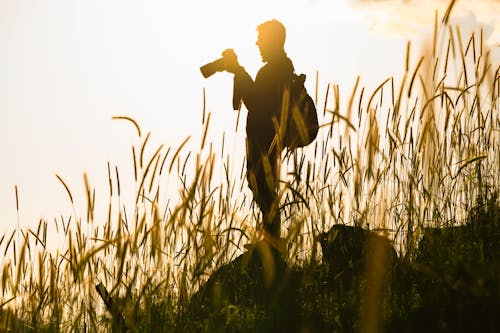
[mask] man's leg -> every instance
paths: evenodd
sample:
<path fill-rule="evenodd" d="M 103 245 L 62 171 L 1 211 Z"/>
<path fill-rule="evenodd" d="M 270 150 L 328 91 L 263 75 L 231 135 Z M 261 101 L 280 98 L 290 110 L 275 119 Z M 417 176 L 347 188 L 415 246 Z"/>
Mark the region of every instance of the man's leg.
<path fill-rule="evenodd" d="M 267 151 L 263 151 L 247 144 L 247 178 L 249 187 L 252 191 L 254 200 L 261 210 L 263 217 L 263 226 L 266 233 L 276 239 L 280 239 L 280 220 L 278 196 L 276 191 L 277 185 L 277 161 L 276 154 L 267 154 Z"/>

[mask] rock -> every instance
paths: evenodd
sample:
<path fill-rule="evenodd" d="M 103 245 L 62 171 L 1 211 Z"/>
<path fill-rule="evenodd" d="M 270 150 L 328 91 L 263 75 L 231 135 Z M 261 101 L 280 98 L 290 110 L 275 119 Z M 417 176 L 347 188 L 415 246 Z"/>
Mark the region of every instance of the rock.
<path fill-rule="evenodd" d="M 453 261 L 459 260 L 465 263 L 469 261 L 496 261 L 500 254 L 500 228 L 492 223 L 482 222 L 480 223 L 476 222 L 457 226 L 452 226 L 440 228 L 434 228 L 428 227 L 423 229 L 423 235 L 419 242 L 416 259 L 417 262 L 423 263 L 438 267 Z"/>
<path fill-rule="evenodd" d="M 397 260 L 397 254 L 390 240 L 377 234 L 377 233 L 355 226 L 350 226 L 337 224 L 332 226 L 329 231 L 319 235 L 318 240 L 321 244 L 323 256 L 323 263 L 329 266 L 329 271 L 335 276 L 339 276 L 349 272 L 354 272 L 359 273 L 368 268 L 374 265 L 386 268 L 391 268 L 396 258 Z"/>
<path fill-rule="evenodd" d="M 189 305 L 189 317 L 194 318 L 198 321 L 208 319 L 214 326 L 215 330 L 231 331 L 227 309 L 234 309 L 240 313 L 247 311 L 251 313 L 253 317 L 257 314 L 262 314 L 259 318 L 251 318 L 248 326 L 256 325 L 255 329 L 259 331 L 268 332 L 276 331 L 277 327 L 293 333 L 293 320 L 289 319 L 299 315 L 296 305 L 296 286 L 286 264 L 277 250 L 263 241 L 247 247 L 247 251 L 232 261 L 216 270 L 205 284 L 193 296 Z"/>

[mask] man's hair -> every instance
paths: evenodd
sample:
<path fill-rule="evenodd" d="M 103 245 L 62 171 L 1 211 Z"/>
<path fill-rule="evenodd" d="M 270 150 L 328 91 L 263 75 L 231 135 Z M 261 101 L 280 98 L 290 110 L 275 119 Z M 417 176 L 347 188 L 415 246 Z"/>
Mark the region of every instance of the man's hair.
<path fill-rule="evenodd" d="M 258 33 L 262 34 L 274 41 L 279 46 L 283 47 L 285 42 L 286 36 L 286 31 L 284 25 L 276 19 L 273 19 L 268 21 L 262 23 L 262 24 L 258 25 L 257 29 Z"/>

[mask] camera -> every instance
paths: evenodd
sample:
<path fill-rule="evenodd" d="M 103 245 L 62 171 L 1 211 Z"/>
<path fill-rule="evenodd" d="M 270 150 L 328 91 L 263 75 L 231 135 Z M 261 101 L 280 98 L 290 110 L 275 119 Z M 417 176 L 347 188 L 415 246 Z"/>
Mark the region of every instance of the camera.
<path fill-rule="evenodd" d="M 200 66 L 200 70 L 205 79 L 211 76 L 217 72 L 223 71 L 225 66 L 224 67 L 225 59 L 222 57 L 212 62 L 208 63 L 201 67 Z"/>
<path fill-rule="evenodd" d="M 211 76 L 217 72 L 224 71 L 226 68 L 226 64 L 230 61 L 237 61 L 237 57 L 233 49 L 226 49 L 226 50 L 222 52 L 222 57 L 212 62 L 208 63 L 201 67 L 200 66 L 200 70 L 205 79 Z"/>

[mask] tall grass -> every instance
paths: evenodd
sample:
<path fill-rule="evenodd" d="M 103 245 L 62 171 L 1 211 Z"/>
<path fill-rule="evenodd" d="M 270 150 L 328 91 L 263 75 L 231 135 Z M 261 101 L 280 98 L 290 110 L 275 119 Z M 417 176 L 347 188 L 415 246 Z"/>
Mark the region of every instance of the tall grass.
<path fill-rule="evenodd" d="M 411 259 L 423 227 L 462 224 L 470 208 L 500 189 L 500 131 L 499 106 L 500 84 L 499 63 L 492 63 L 481 29 L 464 38 L 459 27 L 451 24 L 449 17 L 454 1 L 440 23 L 436 14 L 434 37 L 425 53 L 415 60 L 409 42 L 403 78 L 390 77 L 370 93 L 360 86 L 359 77 L 345 105 L 336 85 L 326 87 L 323 109 L 318 108 L 322 125 L 319 136 L 311 146 L 291 152 L 284 152 L 280 188 L 283 235 L 286 240 L 286 258 L 290 264 L 300 265 L 318 259 L 314 237 L 336 223 L 361 226 L 380 231 L 394 240 L 401 255 Z M 24 230 L 19 227 L 1 237 L 2 271 L 0 282 L 0 325 L 20 331 L 108 331 L 115 319 L 109 317 L 95 286 L 101 283 L 120 303 L 127 326 L 139 331 L 174 330 L 179 315 L 188 303 L 191 295 L 206 281 L 213 270 L 244 252 L 244 245 L 261 237 L 254 229 L 258 217 L 246 188 L 243 164 L 232 165 L 223 137 L 220 155 L 214 149 L 209 136 L 210 115 L 204 109 L 199 152 L 187 151 L 189 136 L 178 147 L 149 147 L 150 136 L 132 118 L 119 116 L 114 119 L 131 124 L 137 133 L 137 142 L 131 149 L 135 190 L 131 203 L 125 200 L 120 178 L 123 171 L 108 163 L 108 203 L 105 218 L 96 220 L 96 190 L 84 174 L 86 214 L 79 216 L 75 208 L 72 215 L 54 219 L 52 225 L 64 241 L 55 252 L 47 249 L 49 221 L 40 220 L 37 228 Z M 64 189 L 73 208 L 77 197 L 59 174 L 57 178 Z M 173 186 L 179 188 L 178 200 L 172 200 L 169 189 Z"/>

